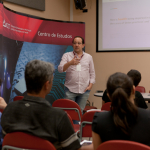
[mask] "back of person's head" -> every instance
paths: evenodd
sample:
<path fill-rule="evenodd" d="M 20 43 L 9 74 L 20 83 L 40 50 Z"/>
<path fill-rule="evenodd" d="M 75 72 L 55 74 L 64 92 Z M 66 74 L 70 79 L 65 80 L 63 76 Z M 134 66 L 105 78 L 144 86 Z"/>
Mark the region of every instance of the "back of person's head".
<path fill-rule="evenodd" d="M 51 63 L 42 61 L 40 60 L 33 60 L 29 62 L 28 62 L 25 69 L 25 82 L 26 80 L 27 93 L 34 93 L 38 94 L 41 90 L 44 84 L 48 81 L 51 83 L 52 82 L 54 69 L 53 65 Z"/>
<path fill-rule="evenodd" d="M 141 79 L 141 73 L 139 71 L 131 69 L 127 74 L 133 81 L 133 83 L 135 87 L 140 83 Z"/>
<path fill-rule="evenodd" d="M 131 102 L 131 97 L 133 93 L 134 95 L 133 87 L 133 83 L 130 77 L 123 73 L 119 73 L 119 72 L 110 76 L 107 82 L 107 91 L 109 95 L 110 99 L 112 103 L 111 106 L 111 110 L 113 114 L 113 118 L 115 125 L 121 129 L 125 134 L 129 134 L 130 130 L 130 127 L 135 123 L 137 115 L 137 109 L 135 105 Z"/>

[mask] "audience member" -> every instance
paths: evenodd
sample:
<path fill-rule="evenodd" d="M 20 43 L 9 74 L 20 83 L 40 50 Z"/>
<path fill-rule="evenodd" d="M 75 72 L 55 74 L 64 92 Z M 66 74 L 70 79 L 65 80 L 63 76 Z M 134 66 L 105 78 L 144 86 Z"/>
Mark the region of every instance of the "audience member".
<path fill-rule="evenodd" d="M 1 91 L 2 79 L 0 77 L 0 97 L 1 95 Z"/>
<path fill-rule="evenodd" d="M 2 132 L 1 121 L 1 117 L 2 113 L 0 112 L 0 150 L 2 149 L 2 141 L 3 143 Z M 5 101 L 2 97 L 0 97 L 0 107 L 1 111 L 7 106 L 6 102 Z M 0 87 L 1 87 L 2 81 L 0 78 Z M 1 94 L 1 93 L 0 91 L 0 96 Z M 1 88 L 0 89 L 1 90 Z"/>
<path fill-rule="evenodd" d="M 136 88 L 138 86 L 141 80 L 141 73 L 139 71 L 135 70 L 131 69 L 133 70 L 131 70 L 126 74 L 133 80 L 133 84 Z M 146 103 L 142 95 L 139 91 L 135 91 L 135 100 L 134 98 L 135 105 L 141 108 L 143 108 L 147 109 L 148 108 Z"/>
<path fill-rule="evenodd" d="M 133 70 L 130 70 L 127 74 L 133 81 L 133 83 L 135 87 L 138 86 L 139 82 L 140 84 L 141 78 L 141 73 L 139 71 L 135 70 L 131 69 Z M 136 106 L 142 108 L 147 109 L 148 108 L 146 103 L 141 93 L 137 91 L 135 91 L 135 97 L 134 102 Z M 107 90 L 105 90 L 102 98 L 102 105 L 107 102 L 110 102 L 110 100 L 108 96 L 107 95 Z"/>
<path fill-rule="evenodd" d="M 7 106 L 3 112 L 1 121 L 2 129 L 3 133 L 5 134 L 18 131 L 25 132 L 32 135 L 45 139 L 51 142 L 57 148 L 55 149 L 75 150 L 79 149 L 81 147 L 76 133 L 74 133 L 74 131 L 69 119 L 68 118 L 66 112 L 60 109 L 51 107 L 48 101 L 46 99 L 45 101 L 45 96 L 49 93 L 52 87 L 53 77 L 53 73 L 54 69 L 52 64 L 50 63 L 38 60 L 34 60 L 32 61 L 27 63 L 25 70 L 25 78 L 27 90 L 27 96 L 26 96 L 21 100 L 10 103 Z"/>
<path fill-rule="evenodd" d="M 92 130 L 93 130 L 92 134 L 93 140 L 94 150 L 96 150 L 99 145 L 103 142 L 110 140 L 128 140 L 137 142 L 145 144 L 150 146 L 150 116 L 149 118 L 150 110 L 139 108 L 134 105 L 135 92 L 135 88 L 132 81 L 130 77 L 122 73 L 116 73 L 112 75 L 108 78 L 107 84 L 107 88 L 108 96 L 111 100 L 112 104 L 111 105 L 111 111 L 107 111 L 98 113 L 95 113 L 92 125 Z"/>

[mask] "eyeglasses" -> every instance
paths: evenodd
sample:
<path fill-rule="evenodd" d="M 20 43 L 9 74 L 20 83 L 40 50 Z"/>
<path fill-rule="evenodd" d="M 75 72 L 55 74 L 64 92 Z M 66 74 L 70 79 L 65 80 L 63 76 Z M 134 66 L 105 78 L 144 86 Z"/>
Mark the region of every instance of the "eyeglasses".
<path fill-rule="evenodd" d="M 83 43 L 73 43 L 75 45 L 77 44 L 80 45 Z"/>

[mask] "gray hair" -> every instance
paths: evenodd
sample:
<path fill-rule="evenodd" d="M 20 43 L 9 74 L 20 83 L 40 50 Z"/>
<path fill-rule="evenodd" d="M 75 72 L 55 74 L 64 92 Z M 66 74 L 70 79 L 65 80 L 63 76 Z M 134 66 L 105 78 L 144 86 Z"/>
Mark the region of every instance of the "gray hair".
<path fill-rule="evenodd" d="M 38 94 L 41 90 L 46 81 L 52 82 L 51 81 L 53 76 L 54 68 L 53 64 L 39 60 L 33 60 L 29 62 L 28 62 L 25 69 L 25 76 L 27 91 L 29 93 L 34 93 Z"/>

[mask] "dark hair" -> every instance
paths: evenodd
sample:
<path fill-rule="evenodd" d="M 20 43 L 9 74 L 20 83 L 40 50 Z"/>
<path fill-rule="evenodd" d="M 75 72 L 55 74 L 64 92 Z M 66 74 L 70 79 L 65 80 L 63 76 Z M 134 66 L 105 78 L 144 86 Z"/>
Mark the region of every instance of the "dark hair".
<path fill-rule="evenodd" d="M 2 84 L 2 79 L 0 77 L 0 87 Z"/>
<path fill-rule="evenodd" d="M 54 68 L 52 64 L 48 62 L 46 62 L 39 60 L 33 60 L 29 62 L 28 62 L 25 69 L 25 78 L 27 90 L 27 93 L 34 93 L 38 94 L 41 90 L 46 81 L 50 81 L 50 83 L 53 76 Z"/>
<path fill-rule="evenodd" d="M 84 40 L 83 37 L 79 36 L 75 36 L 72 41 L 73 44 L 75 38 L 81 38 L 82 40 L 82 44 L 84 44 Z"/>
<path fill-rule="evenodd" d="M 141 73 L 139 71 L 131 69 L 127 74 L 133 81 L 134 86 L 136 87 L 138 85 L 141 80 Z"/>
<path fill-rule="evenodd" d="M 113 114 L 113 118 L 115 125 L 121 129 L 125 134 L 129 134 L 131 125 L 132 125 L 135 123 L 137 116 L 137 108 L 129 99 L 131 95 L 133 88 L 133 84 L 131 78 L 126 75 L 127 74 L 120 73 L 116 73 L 112 75 L 111 75 L 108 80 L 107 83 L 107 91 L 109 95 L 112 102 L 111 105 L 111 110 Z"/>

